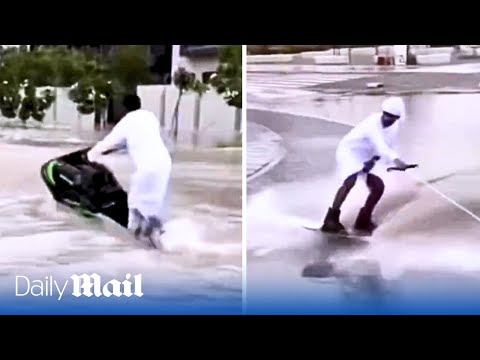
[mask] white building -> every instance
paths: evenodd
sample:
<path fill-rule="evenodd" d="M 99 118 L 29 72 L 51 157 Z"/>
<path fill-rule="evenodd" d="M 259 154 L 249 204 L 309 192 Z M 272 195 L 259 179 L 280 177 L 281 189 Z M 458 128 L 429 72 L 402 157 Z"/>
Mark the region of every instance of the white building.
<path fill-rule="evenodd" d="M 183 67 L 196 74 L 197 79 L 201 79 L 205 81 L 215 72 L 219 63 L 218 58 L 218 51 L 221 45 L 173 45 L 172 54 L 172 73 L 179 67 Z"/>

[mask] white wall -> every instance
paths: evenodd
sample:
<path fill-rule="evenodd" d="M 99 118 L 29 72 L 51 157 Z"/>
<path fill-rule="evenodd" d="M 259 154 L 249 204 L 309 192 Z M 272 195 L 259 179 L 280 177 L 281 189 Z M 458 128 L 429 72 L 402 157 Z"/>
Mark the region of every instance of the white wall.
<path fill-rule="evenodd" d="M 198 95 L 191 93 L 184 94 L 182 98 L 179 116 L 179 127 L 178 142 L 183 145 L 190 145 L 194 134 L 198 133 L 198 144 L 202 146 L 210 146 L 231 141 L 235 136 L 235 121 L 236 109 L 227 105 L 222 97 L 211 90 L 199 99 Z M 57 100 L 47 112 L 44 119 L 41 123 L 31 119 L 27 121 L 27 128 L 42 128 L 50 130 L 50 133 L 57 131 L 68 133 L 70 138 L 87 139 L 96 139 L 100 135 L 94 131 L 94 115 L 79 115 L 76 109 L 76 104 L 68 100 L 68 88 L 57 88 Z M 163 130 L 166 136 L 171 128 L 171 121 L 178 95 L 178 91 L 174 86 L 154 85 L 152 86 L 140 86 L 137 91 L 142 100 L 142 106 L 156 114 L 162 124 L 163 118 Z M 24 127 L 19 119 L 8 119 L 0 116 L 0 127 Z M 196 120 L 198 124 L 198 132 L 194 128 Z"/>
<path fill-rule="evenodd" d="M 199 145 L 208 146 L 231 141 L 235 135 L 235 121 L 236 109 L 227 105 L 222 97 L 211 90 L 200 98 L 194 93 L 183 94 L 179 112 L 179 128 L 178 141 L 182 144 L 192 144 L 192 138 L 196 132 L 195 125 L 196 120 L 198 124 Z M 172 86 L 167 86 L 156 85 L 152 86 L 142 86 L 138 87 L 137 92 L 141 98 L 143 107 L 153 112 L 161 119 L 165 119 L 163 130 L 166 135 L 171 129 L 171 122 L 175 106 L 178 96 L 178 90 Z"/>
<path fill-rule="evenodd" d="M 79 115 L 76 109 L 77 105 L 68 98 L 68 94 L 69 88 L 57 88 L 52 90 L 56 92 L 56 100 L 46 112 L 42 123 L 32 119 L 27 120 L 26 127 L 33 128 L 40 127 L 53 130 L 71 130 L 72 134 L 83 132 L 90 132 L 93 130 L 94 120 L 94 115 Z M 8 119 L 0 115 L 0 125 L 18 126 L 20 127 L 23 123 L 18 119 Z M 37 88 L 37 95 L 40 95 L 45 88 Z"/>
<path fill-rule="evenodd" d="M 235 127 L 236 109 L 227 105 L 224 99 L 212 89 L 200 98 L 194 93 L 183 94 L 179 114 L 179 128 L 178 141 L 182 144 L 191 144 L 194 134 L 198 133 L 199 145 L 212 145 L 231 141 L 236 136 Z M 137 93 L 141 98 L 143 107 L 155 113 L 163 125 L 162 129 L 166 135 L 171 129 L 171 122 L 179 91 L 173 86 L 151 85 L 149 86 L 138 86 Z M 216 71 L 219 63 L 217 56 L 204 56 L 186 57 L 180 56 L 179 45 L 174 45 L 172 59 L 172 74 L 180 67 L 184 67 L 188 71 L 195 73 L 197 79 L 201 81 L 203 72 Z M 199 129 L 194 129 L 197 122 Z"/>

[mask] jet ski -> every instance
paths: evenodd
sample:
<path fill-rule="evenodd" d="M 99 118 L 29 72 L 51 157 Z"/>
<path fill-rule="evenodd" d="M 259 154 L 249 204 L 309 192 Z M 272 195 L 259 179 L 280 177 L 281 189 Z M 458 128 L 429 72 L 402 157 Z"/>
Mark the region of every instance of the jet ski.
<path fill-rule="evenodd" d="M 58 202 L 80 212 L 84 217 L 94 217 L 100 214 L 109 218 L 123 227 L 127 229 L 128 221 L 128 206 L 127 193 L 122 187 L 111 171 L 102 164 L 90 162 L 86 155 L 90 148 L 85 148 L 51 160 L 41 166 L 41 177 L 54 199 Z"/>

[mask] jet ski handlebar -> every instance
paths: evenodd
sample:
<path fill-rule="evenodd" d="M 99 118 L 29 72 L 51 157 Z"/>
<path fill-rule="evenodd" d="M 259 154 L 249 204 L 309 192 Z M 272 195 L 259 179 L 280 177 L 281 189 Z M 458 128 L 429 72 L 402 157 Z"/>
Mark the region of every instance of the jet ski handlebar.
<path fill-rule="evenodd" d="M 391 167 L 387 168 L 388 173 L 389 172 L 394 171 L 405 171 L 409 169 L 417 168 L 419 166 L 416 164 L 410 164 L 412 165 L 408 165 L 405 167 Z"/>

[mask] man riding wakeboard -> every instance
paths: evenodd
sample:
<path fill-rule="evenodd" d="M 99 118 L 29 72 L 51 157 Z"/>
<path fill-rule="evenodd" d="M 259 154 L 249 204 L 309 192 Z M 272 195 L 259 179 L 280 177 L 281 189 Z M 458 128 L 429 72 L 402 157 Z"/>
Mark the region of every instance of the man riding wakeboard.
<path fill-rule="evenodd" d="M 385 164 L 392 164 L 398 170 L 404 171 L 418 165 L 407 165 L 400 157 L 394 149 L 398 135 L 401 119 L 405 117 L 405 105 L 400 97 L 390 97 L 383 102 L 381 112 L 372 114 L 352 129 L 339 143 L 336 153 L 336 160 L 339 173 L 343 182 L 337 192 L 332 205 L 328 210 L 321 231 L 339 234 L 347 234 L 346 230 L 340 221 L 341 207 L 358 179 L 365 181 L 370 193 L 364 205 L 359 212 L 354 225 L 355 230 L 370 236 L 377 226 L 372 220 L 373 211 L 384 193 L 385 184 L 379 175 L 375 173 L 377 161 L 381 160 Z"/>

